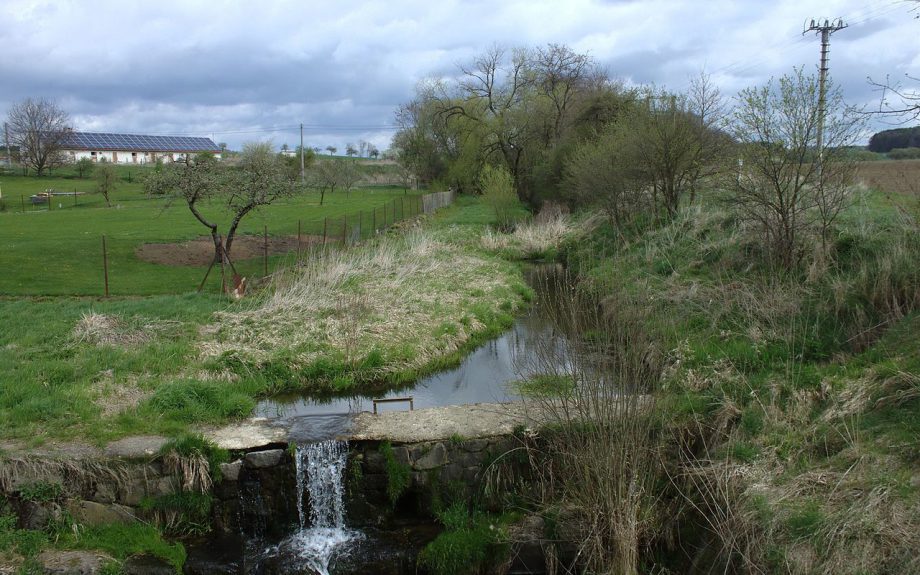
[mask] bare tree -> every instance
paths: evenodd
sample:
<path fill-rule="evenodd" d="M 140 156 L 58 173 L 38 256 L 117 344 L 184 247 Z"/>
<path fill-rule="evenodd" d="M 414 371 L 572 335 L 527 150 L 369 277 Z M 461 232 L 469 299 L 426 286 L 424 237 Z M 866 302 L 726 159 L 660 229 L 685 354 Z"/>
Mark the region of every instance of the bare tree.
<path fill-rule="evenodd" d="M 740 167 L 737 176 L 729 179 L 726 186 L 732 191 L 729 200 L 743 217 L 759 226 L 773 255 L 786 269 L 800 262 L 808 232 L 817 231 L 825 248 L 829 230 L 846 205 L 854 171 L 854 161 L 847 156 L 844 147 L 853 145 L 862 131 L 866 117 L 859 111 L 845 105 L 839 87 L 828 85 L 823 147 L 817 150 L 817 133 L 820 115 L 817 79 L 798 69 L 791 75 L 785 76 L 775 85 L 772 81 L 764 87 L 742 90 L 734 115 L 733 135 L 739 143 Z"/>
<path fill-rule="evenodd" d="M 361 175 L 353 161 L 330 160 L 318 162 L 311 171 L 311 178 L 313 185 L 319 189 L 321 194 L 320 205 L 323 205 L 325 195 L 327 192 L 334 193 L 336 189 L 349 190 L 360 180 Z"/>
<path fill-rule="evenodd" d="M 547 132 L 548 139 L 556 142 L 560 139 L 569 114 L 581 88 L 601 81 L 602 77 L 590 55 L 577 53 L 567 46 L 552 43 L 536 51 L 534 65 L 540 92 L 551 102 L 552 110 L 550 128 Z"/>
<path fill-rule="evenodd" d="M 335 155 L 337 151 L 337 147 L 332 145 L 328 145 L 325 149 L 328 151 L 329 155 Z"/>
<path fill-rule="evenodd" d="M 269 143 L 249 143 L 244 145 L 238 167 L 232 168 L 218 161 L 211 155 L 206 153 L 164 166 L 150 174 L 145 182 L 145 189 L 148 194 L 166 194 L 183 198 L 195 218 L 210 231 L 215 250 L 214 264 L 233 266 L 230 255 L 233 242 L 241 222 L 248 214 L 281 198 L 296 193 L 296 185 L 286 174 L 284 165 Z M 219 232 L 218 218 L 201 210 L 207 200 L 217 200 L 231 215 L 225 239 Z"/>
<path fill-rule="evenodd" d="M 8 114 L 8 120 L 11 144 L 19 147 L 22 162 L 28 167 L 34 169 L 38 176 L 42 176 L 45 170 L 61 165 L 65 159 L 60 149 L 67 136 L 69 115 L 52 100 L 30 98 L 12 106 Z"/>
<path fill-rule="evenodd" d="M 920 118 L 920 91 L 916 88 L 905 87 L 901 82 L 886 78 L 884 82 L 875 82 L 870 79 L 870 83 L 878 89 L 881 93 L 878 110 L 874 113 L 889 116 L 898 116 L 903 118 L 905 122 Z M 920 83 L 920 78 L 904 74 L 907 80 L 914 83 Z"/>
<path fill-rule="evenodd" d="M 110 195 L 115 191 L 117 183 L 117 174 L 114 166 L 104 162 L 97 167 L 95 176 L 97 185 L 97 189 L 103 196 L 106 202 L 107 206 L 111 207 L 111 202 Z"/>
<path fill-rule="evenodd" d="M 244 144 L 238 170 L 232 171 L 229 185 L 226 190 L 226 205 L 232 215 L 226 238 L 226 250 L 229 254 L 240 221 L 248 214 L 262 206 L 270 205 L 280 198 L 293 195 L 296 189 L 293 181 L 288 177 L 283 159 L 275 155 L 269 142 Z"/>
<path fill-rule="evenodd" d="M 358 154 L 358 149 L 351 143 L 347 143 L 345 148 L 347 156 L 352 157 Z"/>

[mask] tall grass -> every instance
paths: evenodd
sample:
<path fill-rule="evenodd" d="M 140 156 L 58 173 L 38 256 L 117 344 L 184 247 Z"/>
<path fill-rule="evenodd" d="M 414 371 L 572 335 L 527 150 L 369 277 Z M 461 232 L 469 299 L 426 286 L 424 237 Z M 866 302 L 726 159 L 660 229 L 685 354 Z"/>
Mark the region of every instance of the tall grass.
<path fill-rule="evenodd" d="M 577 547 L 579 557 L 589 572 L 634 574 L 639 572 L 643 545 L 655 533 L 657 507 L 655 486 L 660 474 L 656 424 L 656 400 L 665 360 L 643 317 L 625 296 L 610 295 L 602 302 L 595 295 L 578 288 L 571 277 L 563 275 L 549 281 L 556 285 L 539 292 L 556 294 L 553 301 L 537 302 L 548 310 L 556 332 L 566 334 L 565 344 L 552 338 L 540 343 L 537 362 L 546 381 L 566 382 L 554 393 L 531 394 L 525 401 L 530 409 L 540 414 L 546 424 L 529 443 L 530 472 L 537 484 L 535 504 L 544 509 L 561 509 L 565 511 L 564 531 Z"/>

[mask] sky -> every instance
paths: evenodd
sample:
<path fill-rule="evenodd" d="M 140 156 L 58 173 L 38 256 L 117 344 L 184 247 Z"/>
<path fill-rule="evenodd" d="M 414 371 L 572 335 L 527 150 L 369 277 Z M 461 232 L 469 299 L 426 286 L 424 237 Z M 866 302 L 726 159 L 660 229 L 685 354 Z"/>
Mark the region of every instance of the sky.
<path fill-rule="evenodd" d="M 420 80 L 458 75 L 458 67 L 495 45 L 536 47 L 557 42 L 589 55 L 612 76 L 630 84 L 654 84 L 678 91 L 687 87 L 690 78 L 705 70 L 728 98 L 744 87 L 761 85 L 800 66 L 812 72 L 819 66 L 820 40 L 814 33 L 801 34 L 806 20 L 841 18 L 850 26 L 831 36 L 830 74 L 842 88 L 847 102 L 878 109 L 881 95 L 867 79 L 911 82 L 904 74 L 920 77 L 920 25 L 916 3 L 909 0 L 393 0 L 372 2 L 204 1 L 111 2 L 2 0 L 0 16 L 0 116 L 14 103 L 33 96 L 53 99 L 70 114 L 74 128 L 81 131 L 208 136 L 237 150 L 244 142 L 271 140 L 276 147 L 299 145 L 299 125 L 303 123 L 305 146 L 343 146 L 364 140 L 386 150 L 394 131 L 394 111 L 412 97 Z M 872 129 L 891 127 L 877 119 Z"/>

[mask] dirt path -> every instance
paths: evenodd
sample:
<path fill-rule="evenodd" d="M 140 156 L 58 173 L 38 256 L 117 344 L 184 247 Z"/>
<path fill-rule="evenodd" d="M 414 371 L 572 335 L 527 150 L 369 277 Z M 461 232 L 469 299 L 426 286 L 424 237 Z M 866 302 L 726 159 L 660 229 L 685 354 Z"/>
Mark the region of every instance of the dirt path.
<path fill-rule="evenodd" d="M 151 263 L 174 266 L 207 266 L 214 258 L 214 245 L 211 237 L 205 236 L 190 241 L 178 243 L 147 243 L 136 248 L 135 254 L 139 259 Z M 283 254 L 306 248 L 312 244 L 322 244 L 322 236 L 303 235 L 298 246 L 298 236 L 268 236 L 268 255 Z M 264 237 L 247 235 L 235 237 L 230 250 L 233 262 L 262 257 L 265 249 Z"/>

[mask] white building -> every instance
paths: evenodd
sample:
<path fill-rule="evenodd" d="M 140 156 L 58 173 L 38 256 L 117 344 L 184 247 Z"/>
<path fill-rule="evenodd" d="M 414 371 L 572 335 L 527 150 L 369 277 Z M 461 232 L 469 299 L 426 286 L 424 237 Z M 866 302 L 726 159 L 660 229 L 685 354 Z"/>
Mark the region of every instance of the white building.
<path fill-rule="evenodd" d="M 62 143 L 61 150 L 71 162 L 76 162 L 83 158 L 88 158 L 95 162 L 103 161 L 126 164 L 142 164 L 155 162 L 159 159 L 166 162 L 183 160 L 187 155 L 202 152 L 210 152 L 219 158 L 221 150 L 210 138 L 177 136 L 165 136 L 80 132 L 71 131 L 66 134 Z"/>

